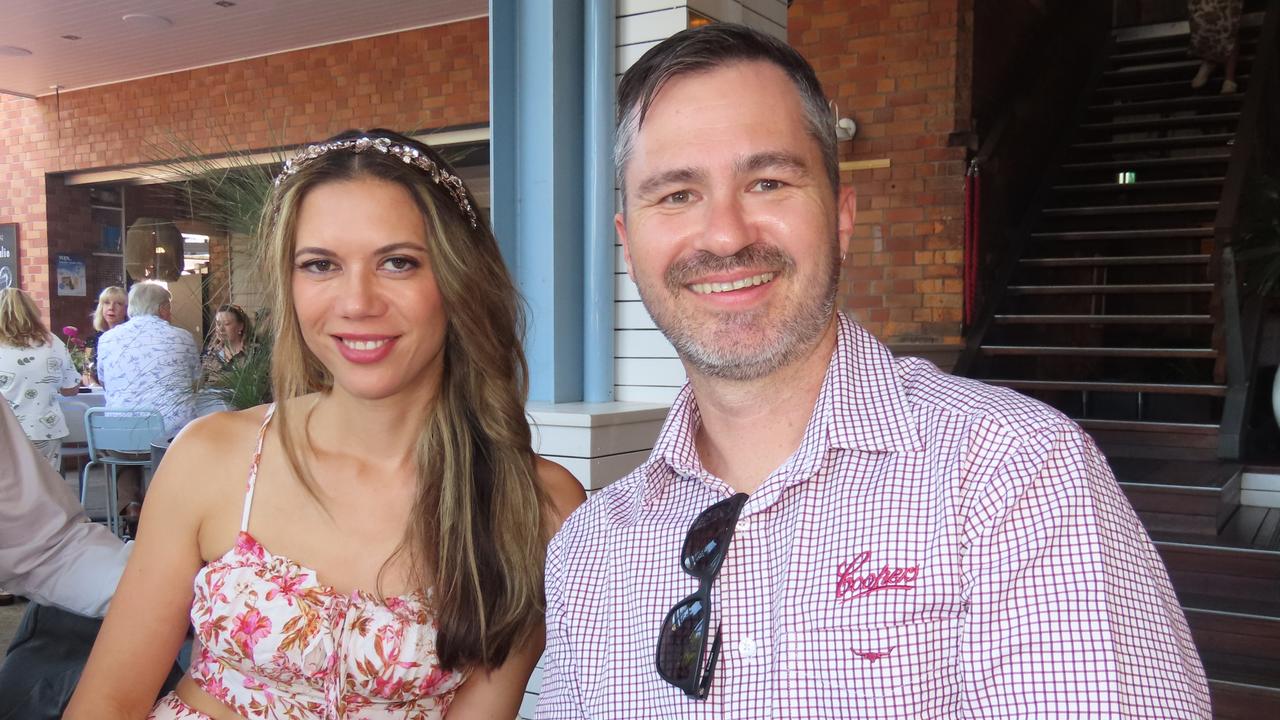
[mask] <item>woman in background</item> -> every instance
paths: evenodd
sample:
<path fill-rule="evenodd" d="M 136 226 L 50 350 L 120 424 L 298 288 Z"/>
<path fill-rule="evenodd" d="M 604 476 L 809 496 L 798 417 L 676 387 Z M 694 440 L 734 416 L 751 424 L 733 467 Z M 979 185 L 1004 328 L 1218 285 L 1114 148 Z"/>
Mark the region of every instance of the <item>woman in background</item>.
<path fill-rule="evenodd" d="M 0 393 L 12 408 L 28 438 L 55 469 L 60 472 L 61 440 L 70 433 L 57 398 L 61 395 L 72 396 L 78 392 L 80 379 L 65 344 L 49 332 L 42 321 L 35 303 L 27 293 L 16 288 L 0 289 Z"/>
<path fill-rule="evenodd" d="M 234 363 L 242 360 L 250 347 L 251 327 L 247 313 L 237 305 L 227 304 L 219 307 L 215 314 L 214 332 L 202 359 L 205 380 L 225 370 Z"/>
<path fill-rule="evenodd" d="M 325 718 L 373 720 L 513 718 L 543 644 L 543 569 L 546 541 L 584 497 L 581 485 L 562 468 L 533 454 L 525 410 L 528 371 L 521 348 L 522 313 L 496 241 L 459 177 L 435 151 L 400 134 L 351 131 L 307 148 L 284 165 L 263 221 L 265 287 L 272 289 L 274 405 L 197 419 L 175 439 L 149 491 L 136 546 L 66 718 L 198 719 Z M 202 648 L 177 690 L 152 707 L 168 666 L 192 624 Z"/>
<path fill-rule="evenodd" d="M 86 368 L 83 380 L 85 384 L 99 384 L 96 368 L 96 351 L 97 341 L 101 334 L 127 320 L 127 294 L 123 287 L 116 286 L 108 286 L 99 293 L 97 306 L 92 316 L 92 323 L 95 333 L 86 338 Z"/>

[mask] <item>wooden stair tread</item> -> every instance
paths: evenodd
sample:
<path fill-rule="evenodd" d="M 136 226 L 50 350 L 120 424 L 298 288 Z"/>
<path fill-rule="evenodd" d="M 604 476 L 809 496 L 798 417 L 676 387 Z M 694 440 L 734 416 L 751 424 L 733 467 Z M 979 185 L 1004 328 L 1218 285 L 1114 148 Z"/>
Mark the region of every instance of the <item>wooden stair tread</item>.
<path fill-rule="evenodd" d="M 984 345 L 979 346 L 982 353 L 990 355 L 1042 355 L 1096 357 L 1130 357 L 1134 358 L 1151 357 L 1176 357 L 1210 359 L 1217 357 L 1217 351 L 1211 348 L 1138 348 L 1116 347 L 1086 347 L 1007 345 Z"/>
<path fill-rule="evenodd" d="M 1142 383 L 1107 381 L 1030 380 L 1014 379 L 991 379 L 983 378 L 984 383 L 1022 390 L 1079 391 L 1128 393 L 1135 392 L 1157 394 L 1166 394 L 1226 396 L 1226 385 L 1154 383 Z"/>
<path fill-rule="evenodd" d="M 1206 237 L 1213 237 L 1215 231 L 1213 227 L 1186 227 L 1178 228 L 1140 229 L 1132 230 L 1044 231 L 1034 232 L 1029 235 L 1034 239 L 1085 240 L 1103 240 L 1148 239 Z"/>
<path fill-rule="evenodd" d="M 1105 85 L 1095 89 L 1096 93 L 1110 94 L 1127 93 L 1142 93 L 1168 91 L 1186 93 L 1189 89 L 1187 80 L 1170 81 L 1135 84 Z M 1249 74 L 1237 75 L 1236 81 L 1241 89 L 1246 88 L 1250 78 Z"/>
<path fill-rule="evenodd" d="M 1108 458 L 1109 463 L 1118 482 L 1147 485 L 1165 485 L 1183 488 L 1196 488 L 1220 490 L 1239 477 L 1243 467 L 1237 463 L 1221 461 L 1176 461 L 1139 458 Z"/>
<path fill-rule="evenodd" d="M 1048 208 L 1043 211 L 1046 216 L 1106 215 L 1191 212 L 1216 210 L 1220 204 L 1217 200 L 1216 201 L 1158 203 L 1123 205 L 1084 206 Z"/>
<path fill-rule="evenodd" d="M 1113 53 L 1109 59 L 1113 64 L 1130 62 L 1134 63 L 1151 62 L 1167 59 L 1174 60 L 1187 57 L 1186 44 L 1180 46 L 1122 53 Z M 1253 44 L 1241 40 L 1238 44 L 1241 54 Z M 1197 66 L 1199 61 L 1194 61 Z"/>
<path fill-rule="evenodd" d="M 1217 434 L 1220 425 L 1215 424 L 1122 420 L 1113 420 L 1082 418 L 1071 418 L 1084 429 L 1132 431 L 1141 432 L 1177 433 L 1188 434 Z"/>
<path fill-rule="evenodd" d="M 1079 257 L 1027 258 L 1019 259 L 1019 264 L 1034 267 L 1080 267 L 1115 266 L 1181 265 L 1207 264 L 1211 257 L 1207 254 L 1184 254 L 1180 255 L 1103 256 Z"/>
<path fill-rule="evenodd" d="M 1210 680 L 1223 681 L 1259 688 L 1264 688 L 1275 691 L 1280 698 L 1280 688 L 1275 687 L 1280 680 L 1280 670 L 1271 663 L 1264 662 L 1257 659 L 1232 654 L 1201 650 L 1201 658 Z"/>
<path fill-rule="evenodd" d="M 1097 294 L 1190 293 L 1211 293 L 1215 286 L 1211 283 L 1168 283 L 1154 284 L 1111 284 L 1107 285 L 1095 284 L 1065 285 L 1012 285 L 1007 288 L 1008 295 L 1079 294 Z"/>
<path fill-rule="evenodd" d="M 1180 604 L 1186 609 L 1202 610 L 1210 612 L 1236 614 L 1280 618 L 1280 598 L 1231 598 L 1193 593 L 1178 593 Z"/>
<path fill-rule="evenodd" d="M 1212 177 L 1141 181 L 1133 183 L 1123 184 L 1112 182 L 1105 183 L 1073 184 L 1053 186 L 1053 190 L 1059 192 L 1093 192 L 1098 191 L 1121 192 L 1159 190 L 1213 186 L 1221 186 L 1225 181 L 1225 177 Z"/>
<path fill-rule="evenodd" d="M 1235 138 L 1235 133 L 1216 133 L 1210 134 L 1181 136 L 1157 138 L 1146 138 L 1077 143 L 1071 146 L 1075 151 L 1097 151 L 1176 148 L 1207 146 L 1226 146 Z"/>
<path fill-rule="evenodd" d="M 1127 102 L 1098 104 L 1089 106 L 1086 111 L 1099 113 L 1110 112 L 1157 111 L 1175 110 L 1208 106 L 1219 106 L 1243 103 L 1244 93 L 1226 94 L 1218 94 L 1199 95 L 1186 97 Z"/>
<path fill-rule="evenodd" d="M 1004 314 L 994 316 L 995 322 L 1002 324 L 1040 323 L 1045 324 L 1072 324 L 1076 323 L 1091 324 L 1210 324 L 1214 321 L 1210 315 L 1106 315 L 1060 314 L 1056 315 L 1024 314 Z"/>
<path fill-rule="evenodd" d="M 1217 551 L 1225 551 L 1236 557 L 1243 557 L 1266 564 L 1273 568 L 1274 579 L 1280 583 L 1280 540 L 1274 532 L 1275 524 L 1280 515 L 1280 509 L 1241 505 L 1216 537 L 1208 538 L 1169 532 L 1152 532 L 1151 536 L 1157 546 L 1181 552 L 1194 552 L 1211 554 Z"/>
<path fill-rule="evenodd" d="M 1108 132 L 1140 131 L 1144 130 L 1177 127 L 1193 127 L 1199 125 L 1237 121 L 1241 115 L 1238 111 L 1231 113 L 1217 113 L 1187 116 L 1141 119 L 1125 120 L 1100 123 L 1088 123 L 1080 125 L 1081 130 Z"/>
<path fill-rule="evenodd" d="M 1149 158 L 1126 160 L 1110 160 L 1064 163 L 1061 168 L 1068 170 L 1137 170 L 1170 167 L 1179 167 L 1188 165 L 1225 163 L 1229 162 L 1230 157 L 1229 153 L 1212 153 L 1168 158 Z"/>

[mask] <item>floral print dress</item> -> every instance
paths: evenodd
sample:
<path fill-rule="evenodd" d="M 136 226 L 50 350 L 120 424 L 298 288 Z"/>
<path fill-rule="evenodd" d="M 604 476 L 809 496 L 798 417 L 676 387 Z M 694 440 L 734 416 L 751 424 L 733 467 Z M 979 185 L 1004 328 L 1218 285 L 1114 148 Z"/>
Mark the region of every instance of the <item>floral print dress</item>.
<path fill-rule="evenodd" d="M 463 674 L 440 668 L 436 654 L 436 624 L 426 592 L 381 599 L 364 592 L 341 593 L 319 582 L 315 572 L 283 556 L 273 555 L 248 532 L 248 521 L 265 430 L 275 408 L 271 406 L 260 432 L 247 488 L 241 528 L 234 546 L 222 557 L 206 565 L 196 574 L 191 619 L 202 648 L 189 669 L 192 677 L 203 690 L 248 720 L 434 720 L 443 717 L 455 692 L 465 679 Z M 159 720 L 208 717 L 170 694 L 160 701 L 149 717 Z"/>
<path fill-rule="evenodd" d="M 1223 64 L 1236 52 L 1237 36 L 1241 18 L 1243 0 L 1188 0 L 1188 8 L 1190 31 L 1191 53 L 1194 57 Z"/>

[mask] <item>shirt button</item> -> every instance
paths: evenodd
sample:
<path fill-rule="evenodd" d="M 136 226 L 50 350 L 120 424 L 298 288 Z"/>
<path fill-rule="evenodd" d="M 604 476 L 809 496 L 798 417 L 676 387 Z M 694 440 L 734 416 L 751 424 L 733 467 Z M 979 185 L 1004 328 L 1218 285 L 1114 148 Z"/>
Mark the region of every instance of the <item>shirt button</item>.
<path fill-rule="evenodd" d="M 742 518 L 738 520 L 736 526 L 736 530 L 740 530 L 744 531 L 750 529 L 752 523 L 751 518 Z"/>
<path fill-rule="evenodd" d="M 754 657 L 758 650 L 758 646 L 755 640 L 750 637 L 746 637 L 739 642 L 738 648 L 739 652 L 743 657 L 748 658 Z"/>

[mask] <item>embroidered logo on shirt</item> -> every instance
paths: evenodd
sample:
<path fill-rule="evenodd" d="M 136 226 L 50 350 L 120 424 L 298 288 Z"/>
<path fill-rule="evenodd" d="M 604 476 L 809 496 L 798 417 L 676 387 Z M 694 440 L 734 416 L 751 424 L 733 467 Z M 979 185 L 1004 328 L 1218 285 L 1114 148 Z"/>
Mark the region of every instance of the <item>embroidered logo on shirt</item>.
<path fill-rule="evenodd" d="M 886 564 L 877 571 L 872 568 L 866 572 L 862 571 L 870 561 L 872 555 L 871 551 L 864 551 L 852 562 L 839 564 L 837 568 L 836 599 L 846 601 L 855 599 L 878 591 L 915 589 L 914 583 L 919 573 L 918 566 L 892 568 Z"/>
<path fill-rule="evenodd" d="M 878 651 L 862 651 L 854 650 L 853 653 L 859 657 L 864 659 L 871 663 L 875 663 L 877 661 L 890 655 L 896 648 L 896 645 L 882 652 Z"/>

